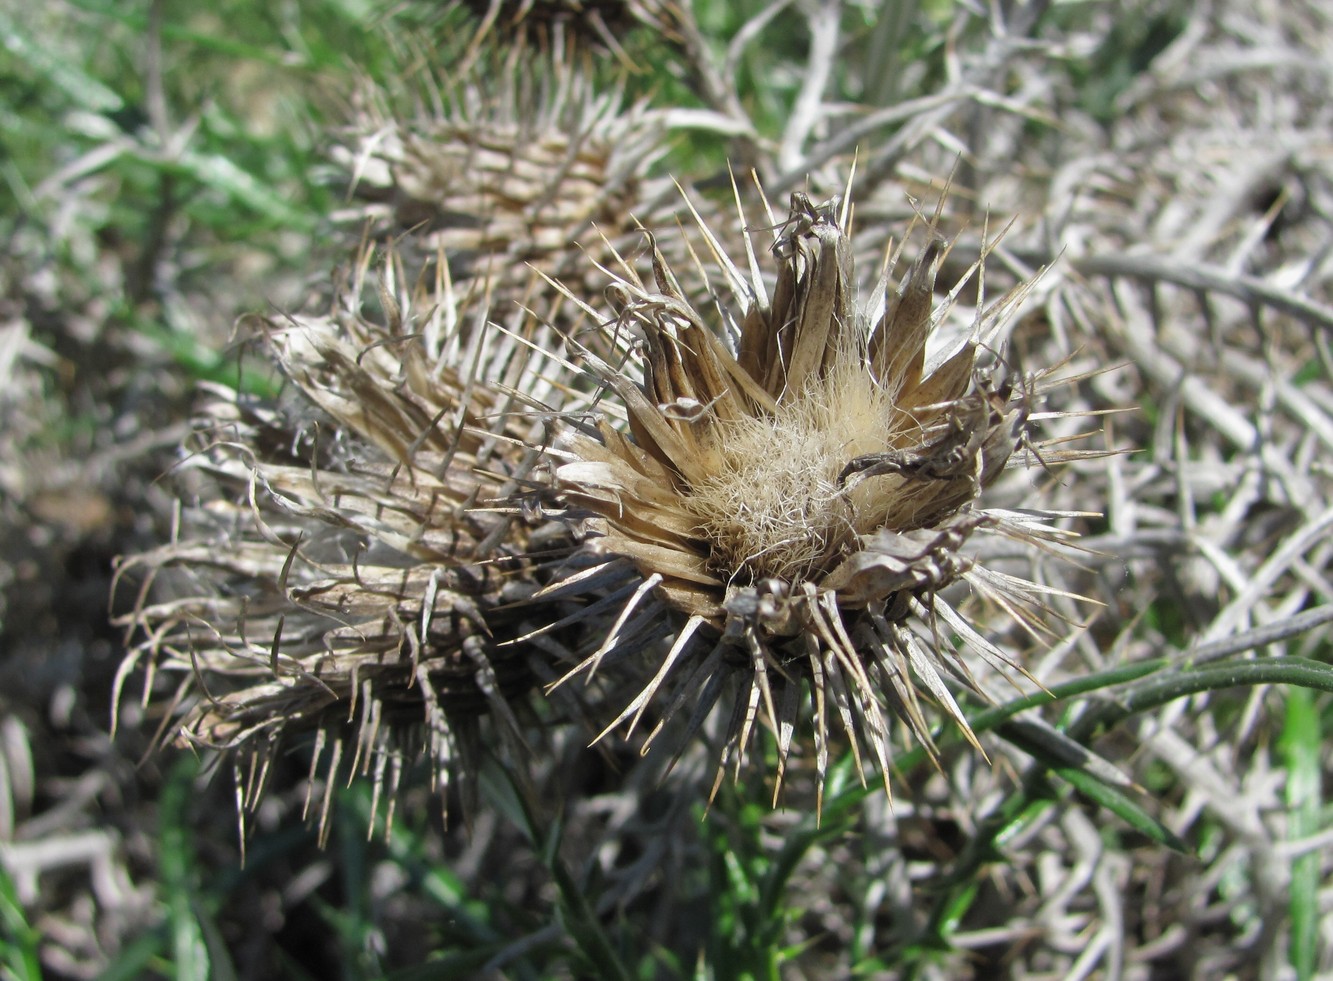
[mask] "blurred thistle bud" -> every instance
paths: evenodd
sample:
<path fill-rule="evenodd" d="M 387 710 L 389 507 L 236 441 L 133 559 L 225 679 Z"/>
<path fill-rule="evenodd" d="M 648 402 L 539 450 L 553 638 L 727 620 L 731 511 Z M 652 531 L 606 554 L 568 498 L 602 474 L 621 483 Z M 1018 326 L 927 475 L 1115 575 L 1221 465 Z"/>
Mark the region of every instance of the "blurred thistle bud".
<path fill-rule="evenodd" d="M 531 294 L 530 266 L 560 279 L 591 268 L 589 261 L 610 261 L 604 242 L 620 240 L 672 199 L 669 183 L 647 179 L 648 168 L 666 151 L 663 118 L 640 105 L 629 104 L 620 89 L 598 90 L 585 75 L 558 67 L 525 64 L 498 72 L 487 84 L 428 90 L 426 98 L 412 98 L 410 111 L 397 108 L 405 100 L 368 86 L 357 95 L 357 108 L 331 154 L 346 174 L 355 205 L 334 215 L 337 222 L 354 223 L 376 239 L 394 237 L 409 269 L 444 255 L 454 281 L 486 280 L 496 305 L 518 301 L 546 310 L 550 303 Z"/>
<path fill-rule="evenodd" d="M 614 55 L 620 64 L 629 67 L 633 64 L 622 43 L 628 33 L 638 27 L 651 27 L 656 34 L 671 36 L 675 17 L 672 4 L 658 0 L 464 0 L 461 6 L 468 8 L 476 19 L 476 30 L 469 47 L 469 52 L 476 52 L 485 42 L 506 50 L 516 50 L 530 57 L 533 53 L 552 54 L 561 60 L 572 61 L 585 53 L 593 57 L 608 53 Z"/>

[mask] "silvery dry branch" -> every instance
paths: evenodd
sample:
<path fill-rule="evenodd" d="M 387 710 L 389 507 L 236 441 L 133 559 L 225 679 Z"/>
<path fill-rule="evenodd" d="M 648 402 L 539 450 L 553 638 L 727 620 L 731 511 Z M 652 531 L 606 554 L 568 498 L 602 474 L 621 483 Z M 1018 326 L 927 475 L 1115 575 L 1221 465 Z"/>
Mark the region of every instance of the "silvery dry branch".
<path fill-rule="evenodd" d="M 935 232 L 897 291 L 889 289 L 887 270 L 865 304 L 856 297 L 847 199 L 818 207 L 797 193 L 785 222 L 767 215 L 769 248 L 755 250 L 752 231 L 738 265 L 696 212 L 699 228 L 731 298 L 712 309 L 693 303 L 650 235 L 651 285 L 622 260 L 609 290 L 613 315 L 585 303 L 586 314 L 604 324 L 600 345 L 576 345 L 582 363 L 605 390 L 601 418 L 569 428 L 554 480 L 572 518 L 591 518 L 593 530 L 583 549 L 605 563 L 601 586 L 624 572 L 622 610 L 609 631 L 572 673 L 592 672 L 611 654 L 645 647 L 667 607 L 676 619 L 648 680 L 606 731 L 629 720 L 631 730 L 652 706 L 661 720 L 689 717 L 673 744 L 677 752 L 729 691 L 731 699 L 716 775 L 741 764 L 759 721 L 776 736 L 779 790 L 807 691 L 812 704 L 815 764 L 821 800 L 832 733 L 845 731 L 858 755 L 867 747 L 888 782 L 890 712 L 905 720 L 917 739 L 932 747 L 923 696 L 934 702 L 974 739 L 943 675 L 977 686 L 968 659 L 978 656 L 1002 672 L 1022 669 L 969 623 L 941 592 L 958 580 L 1039 635 L 1050 618 L 1041 600 L 1048 587 L 983 568 L 968 557 L 969 539 L 984 531 L 1046 546 L 1063 536 L 1050 515 L 987 511 L 977 498 L 1017 458 L 1053 465 L 1083 453 L 1033 445 L 1026 432 L 1033 401 L 1051 386 L 1050 373 L 1019 379 L 1002 370 L 996 346 L 1025 286 L 979 314 L 966 337 L 928 365 L 927 344 L 940 316 L 933 303 L 936 267 L 944 249 Z"/>

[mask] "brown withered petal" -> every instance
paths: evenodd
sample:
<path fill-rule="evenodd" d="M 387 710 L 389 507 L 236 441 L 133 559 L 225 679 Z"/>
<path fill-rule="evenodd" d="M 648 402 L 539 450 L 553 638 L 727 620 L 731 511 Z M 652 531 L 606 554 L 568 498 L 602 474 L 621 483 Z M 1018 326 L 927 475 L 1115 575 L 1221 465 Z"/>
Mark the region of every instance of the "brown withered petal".
<path fill-rule="evenodd" d="M 972 535 L 988 531 L 1043 544 L 1063 535 L 1039 515 L 987 512 L 977 498 L 1028 441 L 1027 419 L 1048 378 L 1006 378 L 991 350 L 1022 288 L 983 312 L 955 348 L 928 362 L 926 343 L 937 326 L 934 271 L 946 247 L 935 231 L 897 290 L 889 289 L 887 269 L 866 306 L 858 305 L 848 224 L 849 197 L 818 207 L 798 192 L 785 221 L 766 220 L 777 276 L 765 278 L 751 232 L 743 262 L 733 262 L 696 211 L 699 228 L 733 298 L 708 314 L 691 304 L 651 235 L 652 285 L 622 260 L 608 294 L 617 306 L 612 315 L 584 307 L 622 347 L 620 358 L 605 358 L 580 345 L 579 356 L 607 393 L 596 431 L 572 427 L 562 436 L 554 479 L 571 517 L 594 516 L 586 551 L 620 568 L 629 559 L 642 581 L 606 637 L 570 674 L 592 671 L 643 622 L 661 617 L 664 605 L 683 621 L 651 680 L 610 725 L 637 725 L 651 703 L 663 700 L 662 718 L 692 711 L 675 753 L 704 720 L 730 680 L 738 680 L 716 774 L 740 767 L 758 722 L 778 741 L 777 799 L 806 692 L 812 706 L 817 776 L 821 803 L 830 737 L 844 729 L 858 758 L 866 747 L 888 783 L 890 715 L 898 715 L 933 753 L 924 701 L 934 702 L 974 740 L 944 675 L 975 685 L 972 673 L 951 646 L 953 637 L 1004 673 L 1023 670 L 967 623 L 940 592 L 960 579 L 1035 630 L 1045 629 L 1040 586 L 975 566 L 965 548 Z M 1051 466 L 1078 453 L 1031 446 Z"/>
<path fill-rule="evenodd" d="M 143 634 L 120 674 L 147 665 L 146 697 L 160 673 L 177 675 L 181 739 L 227 752 L 234 762 L 243 812 L 256 806 L 275 758 L 291 737 L 314 734 L 311 785 L 323 778 L 322 827 L 338 779 L 368 773 L 391 806 L 405 769 L 424 752 L 443 801 L 451 778 L 462 778 L 465 805 L 483 726 L 519 754 L 521 701 L 534 684 L 550 679 L 540 646 L 504 644 L 529 629 L 524 601 L 537 590 L 528 550 L 543 548 L 540 526 L 527 521 L 511 501 L 538 456 L 542 433 L 524 403 L 551 398 L 548 381 L 526 367 L 530 346 L 550 342 L 487 328 L 487 308 L 478 298 L 455 294 L 450 283 L 404 284 L 391 256 L 373 290 L 368 252 L 328 316 L 255 318 L 268 353 L 292 386 L 279 401 L 217 391 L 200 445 L 184 466 L 201 477 L 203 501 L 185 512 L 185 528 L 178 540 L 124 562 L 119 573 L 143 576 L 140 602 L 122 624 Z"/>

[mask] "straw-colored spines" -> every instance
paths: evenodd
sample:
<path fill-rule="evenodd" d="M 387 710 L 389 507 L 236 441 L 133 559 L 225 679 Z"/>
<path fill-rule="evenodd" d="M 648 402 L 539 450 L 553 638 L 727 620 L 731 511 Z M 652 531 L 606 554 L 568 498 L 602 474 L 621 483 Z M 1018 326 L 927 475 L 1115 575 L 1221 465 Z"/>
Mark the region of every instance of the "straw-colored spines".
<path fill-rule="evenodd" d="M 476 31 L 468 51 L 475 52 L 484 41 L 504 49 L 514 49 L 529 54 L 553 54 L 562 60 L 575 61 L 609 52 L 615 55 L 628 67 L 632 64 L 622 46 L 623 37 L 637 26 L 650 25 L 658 32 L 670 30 L 671 4 L 657 0 L 464 0 L 463 5 L 471 9 L 477 18 Z"/>

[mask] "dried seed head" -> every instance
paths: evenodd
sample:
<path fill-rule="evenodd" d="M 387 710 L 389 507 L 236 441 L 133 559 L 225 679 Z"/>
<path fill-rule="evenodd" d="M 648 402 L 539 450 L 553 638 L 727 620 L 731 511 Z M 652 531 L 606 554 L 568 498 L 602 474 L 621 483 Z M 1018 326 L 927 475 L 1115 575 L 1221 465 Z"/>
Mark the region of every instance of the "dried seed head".
<path fill-rule="evenodd" d="M 1013 666 L 938 594 L 958 578 L 1032 623 L 1040 622 L 1035 585 L 978 569 L 961 549 L 982 528 L 1036 541 L 1056 534 L 1036 520 L 1021 527 L 976 505 L 978 494 L 1002 471 L 1024 433 L 1033 393 L 996 378 L 979 364 L 978 352 L 1022 291 L 997 304 L 954 349 L 927 367 L 926 344 L 937 322 L 932 307 L 935 271 L 943 246 L 934 236 L 894 294 L 883 280 L 864 308 L 855 302 L 851 244 L 846 235 L 847 201 L 817 207 L 797 193 L 787 221 L 771 225 L 778 270 L 771 287 L 760 273 L 755 249 L 747 244 L 749 276 L 741 274 L 700 218 L 699 225 L 737 301 L 710 319 L 687 300 L 654 239 L 650 245 L 655 283 L 647 287 L 626 262 L 612 292 L 620 309 L 608 323 L 608 345 L 624 348 L 619 359 L 582 351 L 585 363 L 622 409 L 629 439 L 609 415 L 599 422 L 599 437 L 573 430 L 562 441 L 571 459 L 556 469 L 557 488 L 576 513 L 596 515 L 598 534 L 586 547 L 610 559 L 629 558 L 647 583 L 596 651 L 575 670 L 590 670 L 641 621 L 657 616 L 654 599 L 689 617 L 652 681 L 616 721 L 638 720 L 653 695 L 674 685 L 673 709 L 694 699 L 696 728 L 719 693 L 719 678 L 738 669 L 743 678 L 721 759 L 741 762 L 759 712 L 779 739 L 780 785 L 803 686 L 812 688 L 820 790 L 833 709 L 856 747 L 864 740 L 887 770 L 887 707 L 897 712 L 928 747 L 931 743 L 919 688 L 971 733 L 941 677 L 940 667 L 971 682 L 970 672 L 937 633 L 941 623 L 1001 668 Z M 711 640 L 695 654 L 688 651 L 696 636 Z M 639 380 L 615 364 L 639 364 Z"/>
<path fill-rule="evenodd" d="M 660 31 L 668 28 L 669 5 L 655 0 L 463 0 L 479 21 L 472 49 L 487 41 L 502 47 L 531 51 L 560 53 L 567 59 L 573 59 L 581 49 L 612 52 L 628 65 L 629 59 L 621 45 L 621 39 L 636 26 L 651 25 Z"/>
<path fill-rule="evenodd" d="M 585 254 L 606 256 L 603 235 L 614 240 L 635 228 L 630 213 L 645 214 L 644 199 L 658 194 L 644 176 L 652 162 L 666 150 L 660 119 L 641 106 L 629 105 L 619 92 L 599 92 L 579 73 L 543 77 L 538 66 L 523 63 L 499 69 L 486 85 L 439 91 L 409 101 L 414 108 L 403 113 L 394 104 L 408 101 L 369 87 L 360 93 L 357 114 L 332 155 L 346 171 L 359 205 L 334 217 L 360 230 L 368 225 L 373 237 L 401 237 L 400 249 L 411 250 L 409 267 L 445 254 L 453 281 L 486 280 L 496 308 L 523 296 L 532 284 L 529 266 L 560 278 L 587 267 Z"/>
<path fill-rule="evenodd" d="M 550 397 L 542 379 L 524 369 L 529 344 L 542 342 L 485 329 L 486 309 L 443 283 L 434 289 L 402 288 L 393 259 L 385 264 L 378 295 L 368 289 L 370 257 L 366 254 L 330 316 L 256 319 L 268 352 L 296 390 L 280 403 L 222 391 L 210 408 L 204 445 L 189 461 L 210 501 L 187 512 L 187 536 L 122 565 L 146 577 L 138 606 L 124 625 L 144 632 L 125 669 L 143 660 L 155 672 L 179 674 L 183 739 L 230 753 L 246 809 L 256 806 L 274 759 L 291 736 L 315 733 L 312 784 L 322 776 L 327 796 L 343 777 L 367 773 L 390 799 L 413 755 L 426 753 L 443 801 L 451 776 L 464 778 L 464 804 L 483 723 L 510 745 L 520 740 L 515 712 L 527 690 L 545 673 L 539 648 L 503 643 L 527 629 L 522 602 L 536 590 L 526 553 L 535 532 L 509 502 L 536 458 L 540 432 L 521 408 L 524 400 Z M 149 590 L 155 579 L 173 580 L 175 596 Z"/>

